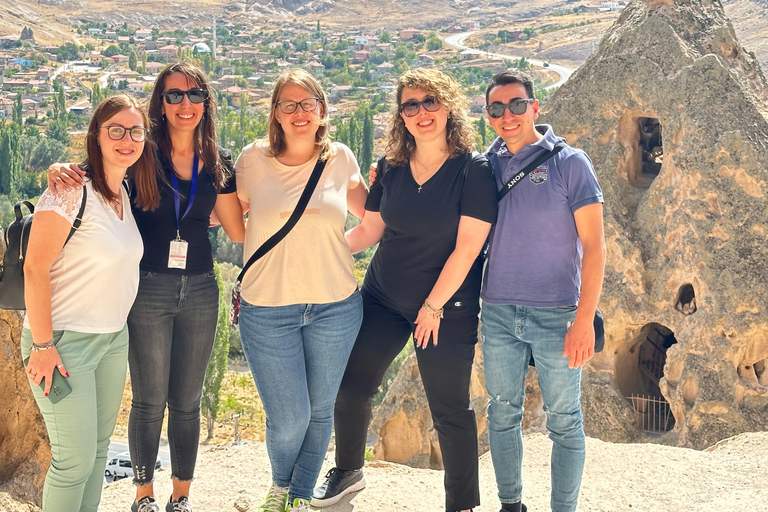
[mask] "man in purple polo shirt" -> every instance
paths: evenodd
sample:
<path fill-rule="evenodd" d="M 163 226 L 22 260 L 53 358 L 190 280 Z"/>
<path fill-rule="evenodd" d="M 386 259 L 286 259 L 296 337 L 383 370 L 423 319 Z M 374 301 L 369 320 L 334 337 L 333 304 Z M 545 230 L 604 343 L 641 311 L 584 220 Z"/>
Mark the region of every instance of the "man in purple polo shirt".
<path fill-rule="evenodd" d="M 522 449 L 521 422 L 523 414 L 524 386 L 531 355 L 536 363 L 550 438 L 554 443 L 551 456 L 552 512 L 575 512 L 585 460 L 585 440 L 580 403 L 581 367 L 593 356 L 595 336 L 593 322 L 602 283 L 605 258 L 602 212 L 603 195 L 590 159 L 583 151 L 568 146 L 544 162 L 517 183 L 499 202 L 498 220 L 492 231 L 482 290 L 482 340 L 486 385 L 489 397 L 488 416 L 489 443 L 503 512 L 527 510 L 522 503 Z M 550 126 L 533 124 L 539 113 L 539 103 L 534 98 L 532 77 L 524 73 L 507 70 L 492 77 L 486 91 L 488 121 L 499 136 L 486 152 L 492 165 L 499 190 L 530 163 L 564 139 L 555 135 Z"/>

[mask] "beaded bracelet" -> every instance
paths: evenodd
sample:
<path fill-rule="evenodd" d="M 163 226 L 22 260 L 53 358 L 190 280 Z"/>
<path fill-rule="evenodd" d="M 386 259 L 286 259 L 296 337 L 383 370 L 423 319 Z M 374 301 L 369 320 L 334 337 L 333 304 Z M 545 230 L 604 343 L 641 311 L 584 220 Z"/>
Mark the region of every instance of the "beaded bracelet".
<path fill-rule="evenodd" d="M 54 348 L 54 340 L 52 339 L 47 342 L 39 345 L 34 343 L 32 344 L 30 348 L 31 352 L 37 352 L 47 350 Z"/>
<path fill-rule="evenodd" d="M 436 308 L 432 305 L 426 300 L 425 300 L 422 308 L 429 314 L 435 318 L 443 318 L 444 308 Z"/>

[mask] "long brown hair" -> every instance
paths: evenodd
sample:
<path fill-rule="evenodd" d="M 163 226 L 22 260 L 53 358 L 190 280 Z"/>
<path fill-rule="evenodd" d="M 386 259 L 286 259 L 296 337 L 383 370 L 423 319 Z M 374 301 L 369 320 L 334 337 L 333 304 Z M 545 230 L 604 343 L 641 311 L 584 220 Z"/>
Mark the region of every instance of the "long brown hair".
<path fill-rule="evenodd" d="M 437 103 L 445 106 L 448 116 L 446 128 L 446 138 L 449 154 L 451 158 L 470 152 L 474 149 L 474 128 L 468 116 L 469 102 L 457 82 L 445 73 L 435 69 L 425 69 L 421 68 L 408 71 L 398 79 L 396 95 L 396 102 L 393 107 L 386 148 L 387 160 L 393 165 L 407 165 L 416 147 L 415 139 L 407 129 L 400 113 L 400 106 L 403 88 L 418 89 L 430 96 L 434 97 Z"/>
<path fill-rule="evenodd" d="M 123 94 L 119 94 L 106 98 L 101 102 L 93 113 L 86 138 L 86 159 L 82 166 L 87 172 L 91 180 L 94 190 L 106 200 L 116 200 L 118 195 L 108 187 L 105 174 L 101 150 L 98 140 L 101 127 L 104 123 L 123 110 L 132 108 L 141 113 L 144 127 L 148 129 L 150 125 L 149 118 L 136 98 Z M 156 177 L 156 161 L 152 138 L 149 134 L 146 139 L 142 153 L 137 162 L 128 168 L 126 177 L 132 180 L 136 189 L 134 200 L 135 205 L 145 211 L 157 208 L 160 200 Z"/>
<path fill-rule="evenodd" d="M 319 152 L 319 158 L 323 160 L 327 159 L 331 152 L 331 143 L 329 127 L 328 98 L 319 81 L 308 72 L 300 68 L 285 71 L 276 81 L 271 98 L 268 124 L 269 148 L 269 155 L 275 157 L 283 155 L 287 148 L 284 131 L 276 118 L 276 111 L 280 93 L 285 85 L 291 83 L 301 87 L 320 100 L 322 112 L 319 118 L 319 127 L 315 135 L 315 145 Z"/>
<path fill-rule="evenodd" d="M 155 82 L 149 105 L 149 114 L 152 124 L 152 135 L 157 147 L 158 158 L 164 169 L 173 169 L 171 154 L 173 146 L 172 141 L 163 112 L 163 93 L 165 89 L 165 81 L 168 76 L 177 72 L 183 74 L 189 82 L 193 82 L 207 93 L 207 97 L 204 103 L 203 115 L 195 130 L 194 139 L 195 151 L 202 159 L 204 167 L 211 177 L 212 181 L 218 190 L 225 184 L 225 170 L 220 158 L 216 140 L 215 123 L 217 109 L 215 97 L 203 70 L 189 62 L 175 62 L 167 65 L 161 70 Z"/>

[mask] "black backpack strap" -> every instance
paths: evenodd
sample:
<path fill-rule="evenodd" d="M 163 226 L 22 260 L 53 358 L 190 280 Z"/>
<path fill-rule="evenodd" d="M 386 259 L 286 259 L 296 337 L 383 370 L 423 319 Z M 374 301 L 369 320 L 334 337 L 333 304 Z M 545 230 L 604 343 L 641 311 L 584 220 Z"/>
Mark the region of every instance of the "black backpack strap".
<path fill-rule="evenodd" d="M 301 196 L 293 212 L 285 225 L 260 246 L 252 255 L 244 266 L 237 278 L 237 283 L 241 282 L 246 272 L 255 262 L 266 254 L 280 242 L 291 230 L 296 224 L 302 215 L 318 183 L 327 161 L 318 160 Z"/>
<path fill-rule="evenodd" d="M 501 201 L 511 190 L 513 188 L 534 169 L 554 156 L 567 146 L 567 144 L 563 142 L 559 142 L 554 145 L 552 150 L 542 152 L 540 155 L 529 164 L 517 173 L 507 182 L 504 185 L 498 193 L 498 201 Z"/>
<path fill-rule="evenodd" d="M 86 206 L 87 198 L 87 189 L 85 185 L 83 185 L 83 194 L 80 208 L 77 215 L 69 234 L 65 242 L 65 245 L 70 240 L 82 223 L 82 219 L 84 211 Z"/>

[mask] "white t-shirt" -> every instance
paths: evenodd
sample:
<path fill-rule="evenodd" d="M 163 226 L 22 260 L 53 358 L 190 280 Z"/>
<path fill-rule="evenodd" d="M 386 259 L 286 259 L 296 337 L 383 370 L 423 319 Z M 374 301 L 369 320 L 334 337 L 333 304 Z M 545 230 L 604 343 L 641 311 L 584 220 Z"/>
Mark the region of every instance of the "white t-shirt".
<path fill-rule="evenodd" d="M 123 208 L 123 220 L 119 218 L 109 204 L 94 191 L 91 182 L 86 181 L 87 199 L 80 227 L 65 245 L 50 270 L 52 326 L 54 330 L 67 330 L 85 333 L 108 333 L 120 331 L 124 326 L 138 290 L 139 274 L 139 263 L 143 254 L 143 244 L 130 208 L 130 200 L 124 187 L 120 186 Z M 72 225 L 82 204 L 82 189 L 53 193 L 47 188 L 38 201 L 36 211 L 52 211 L 60 215 Z M 28 321 L 25 317 L 24 327 L 28 327 Z"/>
<path fill-rule="evenodd" d="M 332 151 L 317 186 L 302 217 L 283 240 L 249 269 L 243 280 L 241 294 L 248 303 L 261 306 L 280 306 L 305 303 L 324 304 L 345 299 L 353 293 L 357 285 L 353 273 L 354 261 L 344 235 L 347 207 L 347 191 L 358 186 L 362 179 L 356 159 L 349 148 L 339 143 L 333 143 Z M 260 144 L 250 144 L 243 149 L 235 165 L 238 198 L 251 205 L 244 246 L 244 263 L 269 238 L 286 223 L 296 206 L 316 163 L 317 158 L 298 166 L 288 166 L 267 155 L 267 146 Z"/>

